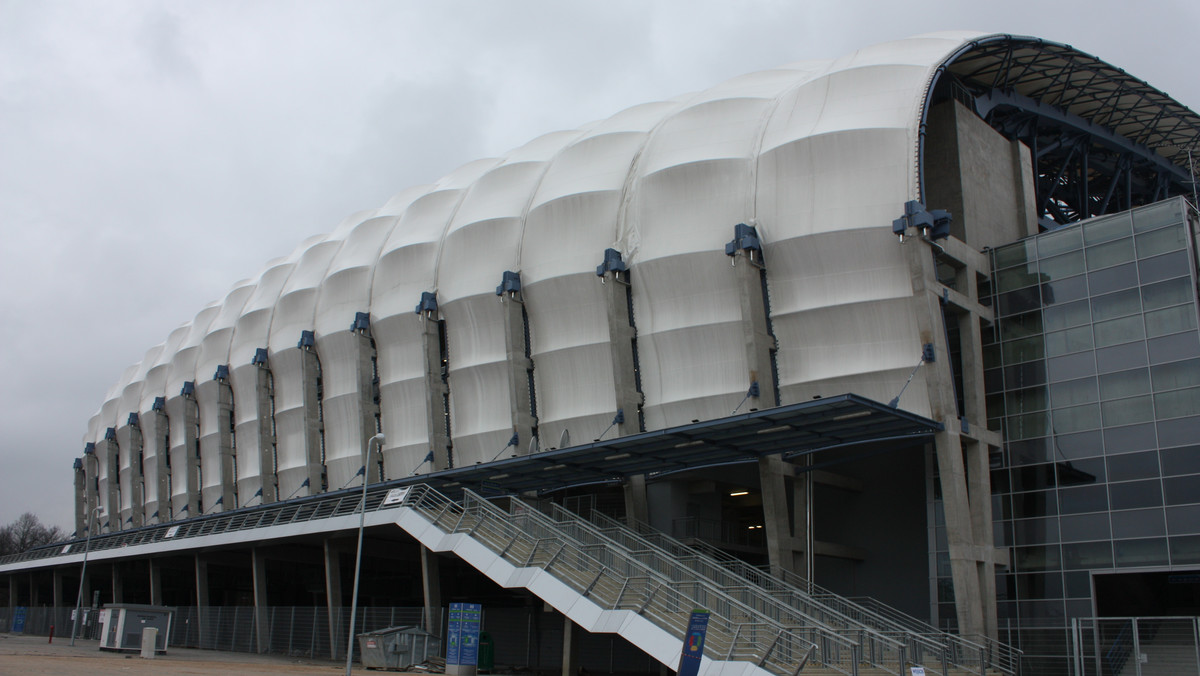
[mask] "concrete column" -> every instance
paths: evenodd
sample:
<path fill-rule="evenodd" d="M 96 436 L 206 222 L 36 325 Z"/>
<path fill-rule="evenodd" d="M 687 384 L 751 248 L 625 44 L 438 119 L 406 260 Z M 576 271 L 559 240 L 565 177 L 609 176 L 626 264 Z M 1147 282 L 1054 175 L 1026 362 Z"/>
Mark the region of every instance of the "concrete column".
<path fill-rule="evenodd" d="M 170 421 L 170 489 L 174 494 L 165 499 L 160 496 L 159 515 L 164 517 L 162 503 L 169 498 L 171 507 L 171 519 L 182 519 L 198 516 L 202 513 L 200 494 L 199 408 L 194 393 L 194 383 L 186 382 L 180 395 L 167 400 L 166 405 Z"/>
<path fill-rule="evenodd" d="M 422 583 L 424 603 L 424 629 L 432 634 L 441 636 L 441 610 L 442 606 L 440 582 L 440 562 L 435 553 L 419 543 L 422 571 Z"/>
<path fill-rule="evenodd" d="M 581 628 L 568 617 L 564 615 L 562 662 L 562 676 L 577 676 L 580 666 L 580 658 Z"/>
<path fill-rule="evenodd" d="M 144 466 L 143 475 L 147 485 L 147 499 L 143 508 L 146 523 L 162 523 L 170 520 L 172 515 L 168 459 L 170 451 L 169 422 L 165 409 L 165 399 L 161 398 L 156 400 L 149 413 L 140 417 L 140 425 L 142 429 Z"/>
<path fill-rule="evenodd" d="M 205 643 L 206 637 L 205 633 L 207 617 L 207 608 L 209 604 L 209 586 L 207 561 L 198 554 L 194 556 L 195 562 L 196 595 L 197 599 L 197 612 L 199 643 L 200 648 L 206 647 Z"/>
<path fill-rule="evenodd" d="M 122 529 L 123 521 L 121 503 L 119 457 L 120 451 L 116 436 L 116 429 L 109 427 L 106 432 L 105 437 L 97 446 L 97 457 L 103 465 L 105 470 L 101 475 L 100 488 L 100 494 L 111 533 Z"/>
<path fill-rule="evenodd" d="M 62 570 L 56 568 L 52 573 L 52 595 L 53 593 L 52 603 L 54 608 L 60 608 L 64 607 L 64 578 Z"/>
<path fill-rule="evenodd" d="M 77 537 L 86 537 L 89 530 L 94 529 L 95 517 L 95 510 L 100 504 L 99 496 L 100 492 L 99 476 L 100 459 L 97 455 L 95 443 L 87 443 L 82 460 L 85 477 L 85 508 L 83 516 L 83 529 L 77 533 Z"/>
<path fill-rule="evenodd" d="M 123 592 L 124 588 L 122 572 L 122 569 L 119 563 L 115 562 L 111 564 L 112 597 L 114 603 L 119 604 L 124 602 L 124 596 Z"/>
<path fill-rule="evenodd" d="M 527 339 L 528 327 L 518 273 L 506 272 L 498 291 L 503 311 L 509 396 L 513 431 L 518 436 L 518 443 L 513 452 L 517 455 L 527 455 L 536 436 L 537 423 L 533 390 L 533 365 Z"/>
<path fill-rule="evenodd" d="M 154 558 L 149 558 L 148 561 L 150 598 L 150 605 L 163 606 L 162 589 L 162 580 L 161 567 Z"/>
<path fill-rule="evenodd" d="M 261 549 L 256 547 L 251 549 L 251 563 L 255 612 L 256 648 L 258 653 L 266 653 L 269 649 L 270 629 L 268 619 L 268 604 L 266 570 L 266 560 Z"/>
<path fill-rule="evenodd" d="M 262 497 L 258 504 L 265 504 L 278 501 L 278 492 L 275 455 L 276 441 L 274 423 L 274 404 L 273 377 L 265 358 L 258 362 L 255 372 L 255 406 L 257 417 L 258 456 L 260 472 Z M 247 495 L 245 499 L 248 503 L 250 499 Z"/>
<path fill-rule="evenodd" d="M 35 573 L 31 572 L 28 575 L 29 601 L 27 605 L 31 607 L 37 607 L 40 600 L 36 580 Z"/>
<path fill-rule="evenodd" d="M 12 616 L 13 609 L 19 605 L 18 592 L 19 594 L 17 576 L 16 574 L 8 574 L 9 601 L 10 617 Z"/>
<path fill-rule="evenodd" d="M 376 375 L 375 360 L 377 352 L 369 330 L 369 319 L 367 313 L 358 313 L 357 317 L 365 318 L 366 324 L 362 325 L 356 320 L 355 326 L 362 326 L 353 331 L 353 348 L 356 355 L 356 368 L 358 421 L 360 426 L 360 437 L 364 450 L 369 439 L 377 433 L 377 416 L 380 410 L 377 398 L 379 391 Z M 382 480 L 382 447 L 379 456 L 370 459 L 366 468 L 366 480 L 372 483 L 376 483 Z"/>
<path fill-rule="evenodd" d="M 75 458 L 73 467 L 74 479 L 74 495 L 75 509 L 74 520 L 75 524 L 74 528 L 76 537 L 83 537 L 87 518 L 89 498 L 87 486 L 87 475 L 85 466 L 86 458 Z"/>
<path fill-rule="evenodd" d="M 309 484 L 309 494 L 316 494 L 324 491 L 326 471 L 322 449 L 323 429 L 323 421 L 320 414 L 320 393 L 321 367 L 318 355 L 314 348 L 305 346 L 301 351 L 301 374 L 303 386 L 304 416 L 305 423 L 304 438 L 307 461 L 306 465 Z"/>
<path fill-rule="evenodd" d="M 238 504 L 237 485 L 235 473 L 234 408 L 234 398 L 227 366 L 221 366 L 211 380 L 197 384 L 196 400 L 200 418 L 200 434 L 198 442 L 200 453 L 200 475 L 204 485 L 200 486 L 202 504 L 206 513 L 210 514 L 236 508 Z"/>
<path fill-rule="evenodd" d="M 341 550 L 334 545 L 327 538 L 324 542 L 324 561 L 328 627 L 331 647 L 331 657 L 337 659 L 344 655 L 344 646 L 341 613 L 343 603 L 339 554 Z"/>
<path fill-rule="evenodd" d="M 444 339 L 444 323 L 438 319 L 436 297 L 431 293 L 425 292 L 417 308 L 422 324 L 423 353 L 425 362 L 424 379 L 427 396 L 426 417 L 430 449 L 434 454 L 432 470 L 449 469 L 452 465 L 448 410 L 449 393 L 447 376 L 448 366 L 448 356 Z"/>
<path fill-rule="evenodd" d="M 120 437 L 125 437 L 128 450 L 128 481 L 122 480 L 122 490 L 127 492 L 130 505 L 128 513 L 122 510 L 122 518 L 123 522 L 128 518 L 130 528 L 138 528 L 145 524 L 144 493 L 144 440 L 137 413 L 130 413 L 126 425 L 118 432 Z"/>

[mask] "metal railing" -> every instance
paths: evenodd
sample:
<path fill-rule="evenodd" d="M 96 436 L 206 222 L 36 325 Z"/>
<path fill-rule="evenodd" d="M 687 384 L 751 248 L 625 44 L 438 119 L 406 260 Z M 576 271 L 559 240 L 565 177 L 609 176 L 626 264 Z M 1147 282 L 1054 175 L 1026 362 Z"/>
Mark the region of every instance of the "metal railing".
<path fill-rule="evenodd" d="M 446 534 L 464 533 L 516 567 L 538 567 L 584 597 L 606 610 L 628 610 L 644 617 L 671 635 L 683 637 L 691 611 L 703 607 L 711 612 L 705 650 L 713 660 L 748 661 L 775 674 L 793 676 L 812 660 L 840 674 L 857 675 L 857 652 L 841 650 L 841 644 L 819 644 L 804 638 L 807 627 L 790 627 L 756 616 L 753 611 L 704 583 L 671 583 L 637 560 L 605 547 L 580 543 L 538 517 L 536 510 L 526 509 L 524 514 L 511 514 L 468 490 L 459 504 L 426 485 L 415 486 L 402 503 Z"/>
<path fill-rule="evenodd" d="M 1200 617 L 1120 617 L 1116 618 L 1074 618 L 1071 623 L 1073 676 L 1146 676 L 1164 674 L 1183 676 L 1200 674 Z"/>

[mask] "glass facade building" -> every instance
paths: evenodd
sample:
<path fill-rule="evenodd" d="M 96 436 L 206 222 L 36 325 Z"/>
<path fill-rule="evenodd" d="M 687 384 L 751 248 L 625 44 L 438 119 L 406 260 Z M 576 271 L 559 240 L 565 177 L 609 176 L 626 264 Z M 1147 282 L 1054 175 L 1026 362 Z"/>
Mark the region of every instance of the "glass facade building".
<path fill-rule="evenodd" d="M 997 579 L 1000 625 L 1027 651 L 1065 654 L 1062 645 L 1029 646 L 1035 627 L 1045 643 L 1067 642 L 1068 635 L 1044 631 L 1045 627 L 1068 627 L 1072 617 L 1198 613 L 1197 577 L 1179 573 L 1200 570 L 1200 333 L 1197 329 L 1197 214 L 1180 198 L 1084 221 L 991 250 L 993 277 L 981 286 L 980 296 L 990 302 L 997 319 L 983 331 L 988 427 L 1004 434 L 1002 454 L 991 459 L 995 545 L 1010 548 L 1011 562 Z M 938 590 L 949 591 L 948 578 Z"/>

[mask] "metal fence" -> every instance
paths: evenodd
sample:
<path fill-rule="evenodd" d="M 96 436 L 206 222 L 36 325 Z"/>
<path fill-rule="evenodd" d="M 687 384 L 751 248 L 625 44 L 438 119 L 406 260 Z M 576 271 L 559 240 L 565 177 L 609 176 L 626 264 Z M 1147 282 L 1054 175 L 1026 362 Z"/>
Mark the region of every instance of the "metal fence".
<path fill-rule="evenodd" d="M 1200 617 L 1126 617 L 1122 618 L 1077 618 L 1072 621 L 1072 633 L 1074 676 L 1200 676 Z"/>

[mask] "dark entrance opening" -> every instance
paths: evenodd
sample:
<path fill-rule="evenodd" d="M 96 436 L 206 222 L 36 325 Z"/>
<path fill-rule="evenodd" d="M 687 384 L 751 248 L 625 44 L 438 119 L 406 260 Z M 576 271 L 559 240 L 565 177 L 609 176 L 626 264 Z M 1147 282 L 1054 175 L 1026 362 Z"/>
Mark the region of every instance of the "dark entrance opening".
<path fill-rule="evenodd" d="M 1164 571 L 1093 575 L 1093 579 L 1097 616 L 1105 617 L 1200 616 L 1200 570 L 1185 571 Z"/>

